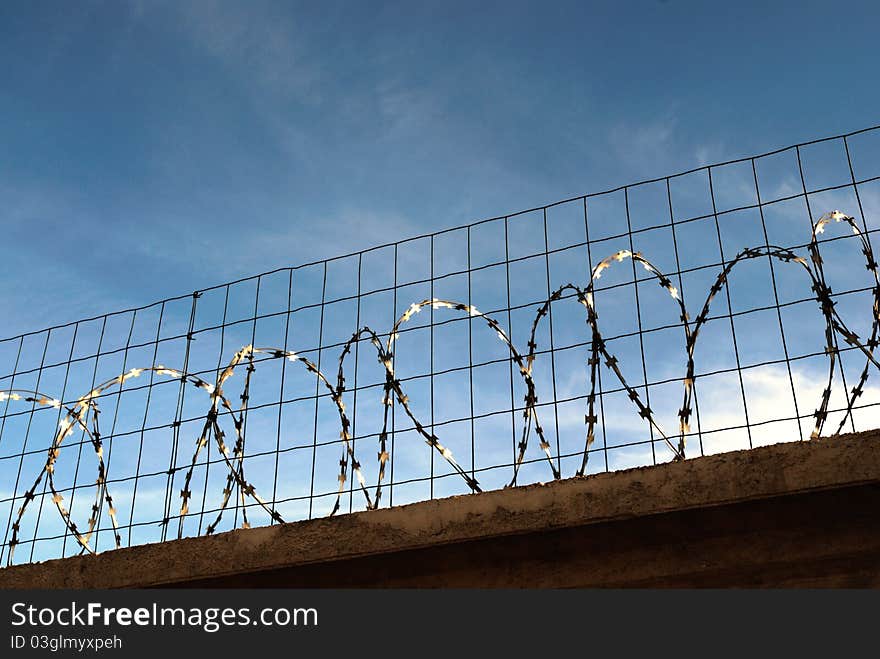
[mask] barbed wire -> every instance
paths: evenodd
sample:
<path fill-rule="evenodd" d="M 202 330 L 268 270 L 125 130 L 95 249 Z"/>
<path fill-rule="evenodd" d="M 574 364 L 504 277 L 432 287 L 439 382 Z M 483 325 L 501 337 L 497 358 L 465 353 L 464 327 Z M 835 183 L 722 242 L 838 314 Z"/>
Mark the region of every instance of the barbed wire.
<path fill-rule="evenodd" d="M 739 263 L 763 257 L 798 265 L 808 278 L 824 321 L 828 377 L 817 407 L 811 438 L 819 437 L 826 423 L 838 353 L 837 336 L 866 356 L 857 385 L 845 393 L 845 414 L 833 435 L 840 434 L 866 384 L 871 366 L 880 367 L 874 355 L 880 333 L 880 274 L 869 242 L 852 217 L 836 210 L 822 215 L 812 228 L 807 260 L 790 249 L 769 245 L 744 249 L 719 272 L 693 324 L 679 289 L 641 253 L 622 249 L 599 262 L 592 270 L 586 289 L 571 283 L 558 287 L 537 309 L 524 357 L 498 322 L 469 304 L 432 297 L 412 304 L 396 321 L 384 341 L 370 326 L 361 327 L 344 343 L 339 358 L 335 385 L 310 359 L 286 349 L 248 345 L 240 349 L 212 383 L 194 374 L 161 365 L 131 369 L 99 385 L 70 405 L 37 391 L 11 389 L 0 392 L 0 401 L 21 401 L 65 412 L 54 435 L 44 466 L 24 494 L 13 523 L 7 563 L 12 565 L 15 546 L 20 544 L 21 523 L 44 478 L 62 521 L 84 552 L 95 553 L 91 540 L 105 505 L 114 533 L 115 547 L 122 547 L 118 516 L 110 490 L 99 421 L 99 398 L 110 390 L 146 373 L 193 385 L 208 396 L 210 403 L 180 490 L 178 537 L 182 537 L 192 495 L 192 479 L 202 451 L 214 441 L 228 470 L 217 516 L 206 528 L 206 534 L 214 534 L 233 498 L 242 505 L 242 527 L 250 527 L 246 501 L 250 498 L 276 522 L 284 522 L 274 503 L 263 499 L 245 475 L 245 420 L 257 355 L 301 364 L 327 390 L 338 414 L 343 451 L 339 463 L 338 488 L 330 516 L 338 512 L 348 478 L 349 465 L 369 510 L 379 507 L 389 454 L 388 441 L 391 412 L 396 400 L 427 445 L 442 456 L 473 493 L 481 491 L 480 483 L 457 462 L 450 449 L 415 415 L 395 369 L 394 345 L 400 340 L 400 330 L 425 308 L 452 310 L 483 321 L 507 350 L 525 386 L 522 430 L 509 486 L 514 485 L 527 451 L 533 428 L 554 479 L 562 478 L 539 420 L 537 391 L 532 372 L 538 352 L 537 332 L 553 303 L 572 298 L 584 307 L 590 335 L 589 390 L 584 421 L 586 428 L 583 455 L 577 476 L 585 475 L 598 421 L 595 408 L 601 362 L 613 373 L 637 411 L 672 451 L 674 460 L 684 460 L 695 388 L 695 348 L 714 298 L 727 286 L 730 274 Z M 687 358 L 677 436 L 667 434 L 657 421 L 655 412 L 642 401 L 637 388 L 626 381 L 616 356 L 610 352 L 601 331 L 595 303 L 596 283 L 604 271 L 627 259 L 643 266 L 678 306 Z M 830 223 L 845 223 L 860 240 L 866 266 L 874 279 L 871 335 L 865 343 L 847 327 L 835 308 L 831 287 L 827 286 L 818 238 Z M 378 471 L 372 497 L 360 463 L 356 457 L 345 398 L 345 361 L 359 341 L 367 341 L 375 348 L 378 361 L 384 370 L 381 400 L 384 408 L 377 455 Z M 84 532 L 74 521 L 55 482 L 56 466 L 64 440 L 78 429 L 86 435 L 98 460 L 94 502 Z M 233 406 L 223 388 L 240 366 L 246 371 L 239 406 Z M 220 419 L 230 417 L 236 439 L 230 451 Z M 167 510 L 161 524 L 166 527 L 171 520 Z"/>

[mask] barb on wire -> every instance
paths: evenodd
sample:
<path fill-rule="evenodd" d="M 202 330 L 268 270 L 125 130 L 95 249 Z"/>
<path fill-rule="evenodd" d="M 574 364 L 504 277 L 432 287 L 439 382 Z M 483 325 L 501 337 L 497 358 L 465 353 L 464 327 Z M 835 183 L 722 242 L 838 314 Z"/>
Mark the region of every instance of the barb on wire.
<path fill-rule="evenodd" d="M 269 347 L 243 346 L 211 383 L 196 375 L 160 365 L 132 369 L 99 385 L 70 404 L 36 391 L 14 390 L 0 391 L 0 401 L 20 401 L 64 411 L 50 446 L 45 463 L 23 496 L 11 527 L 8 561 L 12 565 L 15 546 L 21 543 L 21 522 L 44 479 L 63 523 L 84 552 L 95 553 L 90 539 L 96 534 L 100 510 L 105 505 L 114 531 L 115 547 L 122 546 L 118 515 L 110 490 L 99 423 L 99 399 L 110 390 L 146 373 L 191 384 L 208 395 L 209 405 L 180 489 L 178 538 L 183 536 L 184 519 L 190 514 L 193 475 L 204 448 L 215 442 L 228 471 L 217 516 L 206 528 L 207 535 L 215 532 L 233 500 L 243 508 L 242 527 L 250 527 L 246 503 L 249 498 L 275 522 L 284 522 L 275 502 L 263 499 L 245 474 L 246 441 L 245 422 L 252 378 L 257 369 L 256 355 L 302 365 L 328 392 L 338 414 L 342 447 L 336 496 L 330 515 L 338 512 L 350 469 L 369 510 L 379 507 L 390 452 L 388 444 L 390 413 L 395 403 L 400 405 L 426 444 L 442 456 L 473 492 L 481 491 L 480 483 L 457 462 L 450 449 L 415 416 L 394 365 L 394 348 L 401 339 L 401 329 L 426 307 L 449 310 L 482 320 L 504 346 L 524 383 L 523 425 L 509 485 L 513 485 L 526 455 L 532 429 L 554 479 L 562 478 L 538 417 L 538 397 L 532 371 L 538 353 L 537 332 L 551 305 L 563 299 L 567 290 L 584 309 L 590 337 L 589 388 L 584 419 L 586 428 L 581 464 L 575 475 L 585 475 L 598 421 L 596 410 L 600 366 L 603 362 L 623 387 L 639 415 L 671 449 L 674 460 L 684 460 L 695 388 L 695 348 L 715 297 L 726 287 L 737 264 L 763 256 L 800 267 L 809 281 L 825 324 L 825 352 L 828 362 L 827 382 L 815 412 L 811 439 L 820 436 L 827 420 L 834 374 L 839 352 L 837 337 L 864 354 L 865 363 L 856 386 L 845 392 L 846 412 L 833 434 L 839 434 L 852 415 L 855 402 L 863 393 L 872 366 L 880 368 L 874 353 L 880 341 L 880 274 L 869 241 L 850 216 L 835 210 L 820 217 L 813 227 L 808 249 L 809 260 L 789 249 L 770 245 L 744 249 L 720 271 L 693 323 L 681 295 L 670 279 L 640 253 L 622 249 L 602 260 L 593 269 L 586 289 L 571 283 L 558 287 L 537 309 L 524 357 L 498 322 L 471 305 L 432 297 L 412 304 L 396 321 L 385 338 L 367 326 L 358 329 L 342 347 L 334 384 L 311 360 L 292 351 Z M 684 336 L 686 361 L 677 437 L 666 433 L 635 387 L 625 379 L 617 357 L 611 353 L 601 331 L 595 303 L 596 284 L 605 270 L 627 259 L 643 266 L 677 305 Z M 866 267 L 874 281 L 872 324 L 869 338 L 864 342 L 848 328 L 836 309 L 832 291 L 826 281 L 818 237 L 830 224 L 844 223 L 860 239 Z M 383 422 L 378 436 L 376 481 L 372 496 L 362 466 L 356 455 L 344 396 L 346 392 L 345 365 L 354 345 L 367 340 L 374 348 L 385 378 L 382 386 Z M 97 463 L 94 501 L 85 529 L 79 528 L 54 481 L 64 439 L 81 430 L 93 448 Z M 245 370 L 239 406 L 233 405 L 223 389 L 241 366 Z M 223 424 L 230 419 L 235 439 L 230 451 Z"/>

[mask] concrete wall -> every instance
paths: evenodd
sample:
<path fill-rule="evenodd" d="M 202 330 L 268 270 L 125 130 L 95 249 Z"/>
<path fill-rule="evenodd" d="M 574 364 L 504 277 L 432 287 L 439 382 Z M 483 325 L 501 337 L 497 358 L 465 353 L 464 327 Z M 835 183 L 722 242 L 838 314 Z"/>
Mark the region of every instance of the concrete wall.
<path fill-rule="evenodd" d="M 831 439 L 784 444 L 637 469 L 340 516 L 142 546 L 0 570 L 0 588 L 176 587 L 491 587 L 698 586 L 880 587 L 880 431 Z"/>

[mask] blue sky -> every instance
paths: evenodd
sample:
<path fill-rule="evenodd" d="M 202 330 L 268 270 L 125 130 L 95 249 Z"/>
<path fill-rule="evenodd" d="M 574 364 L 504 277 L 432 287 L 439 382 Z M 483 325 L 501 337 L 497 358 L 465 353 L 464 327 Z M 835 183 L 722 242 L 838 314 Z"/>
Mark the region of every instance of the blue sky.
<path fill-rule="evenodd" d="M 0 6 L 0 210 L 3 337 L 155 301 L 272 269 L 295 265 L 603 189 L 878 124 L 875 28 L 879 12 L 873 3 L 666 3 L 5 3 Z M 740 389 L 746 390 L 752 423 L 770 420 L 809 412 L 823 386 L 821 359 L 750 369 L 738 382 L 728 322 L 709 322 L 698 356 L 701 371 L 734 370 L 701 380 L 705 429 L 743 424 Z M 312 436 L 334 438 L 339 428 L 329 407 L 315 423 L 313 400 L 276 406 L 281 375 L 275 364 L 262 367 L 251 402 L 268 406 L 249 416 L 252 452 L 302 443 L 304 450 L 282 454 L 280 498 L 307 495 Z M 152 346 L 96 359 L 99 324 L 87 323 L 52 333 L 40 389 L 67 400 L 129 367 L 153 364 Z M 582 316 L 556 312 L 556 347 L 567 344 L 556 365 L 557 399 L 572 398 L 542 420 L 565 454 L 582 448 L 585 378 Z M 39 469 L 44 454 L 16 458 L 22 447 L 46 449 L 57 421 L 51 414 L 8 417 L 0 442 L 0 532 L 23 487 Z M 445 426 L 440 436 L 467 468 L 509 460 L 511 420 L 505 415 Z M 276 316 L 220 332 L 205 329 L 194 345 L 190 370 L 214 370 L 255 334 L 257 345 L 281 345 L 286 331 Z M 512 264 L 512 303 L 528 306 L 513 315 L 510 332 L 522 352 L 535 305 L 545 296 L 543 257 Z M 735 319 L 743 366 L 783 357 L 775 312 L 759 311 Z M 680 330 L 646 334 L 649 381 L 683 376 Z M 813 196 L 813 216 L 839 207 L 874 229 L 880 226 L 880 185 L 861 185 L 864 218 L 850 190 Z M 645 440 L 646 426 L 621 393 L 605 395 L 607 446 Z M 766 209 L 769 238 L 786 246 L 808 241 L 809 219 L 801 199 Z M 822 350 L 821 325 L 812 304 L 784 309 L 788 347 L 793 356 Z M 720 261 L 714 225 L 698 222 L 678 229 L 682 269 Z M 109 320 L 101 351 L 155 338 L 158 318 L 155 309 Z M 169 432 L 148 431 L 142 465 L 133 446 L 116 458 L 115 477 L 168 468 Z M 774 304 L 766 264 L 741 267 L 731 301 L 734 312 Z M 809 188 L 846 183 L 850 175 L 835 144 L 803 151 Z M 475 415 L 509 407 L 506 363 L 474 370 Z M 437 422 L 470 416 L 466 371 L 434 378 Z M 394 313 L 431 294 L 427 284 L 401 288 L 396 311 L 388 294 L 364 298 L 360 320 L 386 332 Z M 726 258 L 764 239 L 753 209 L 722 217 L 719 229 Z M 758 172 L 764 200 L 799 192 L 800 181 L 788 155 L 760 162 Z M 606 335 L 626 334 L 638 328 L 630 288 L 597 302 Z M 719 210 L 753 202 L 751 172 L 732 166 L 714 174 Z M 103 409 L 127 443 L 145 422 L 143 391 L 127 393 Z M 672 181 L 676 219 L 708 213 L 705 173 Z M 629 196 L 634 228 L 669 221 L 665 193 L 648 187 Z M 579 202 L 548 212 L 550 246 L 578 243 L 583 226 Z M 466 323 L 435 328 L 434 364 L 465 364 Z M 417 437 L 400 433 L 395 480 L 424 476 L 430 454 Z M 428 333 L 422 329 L 398 347 L 402 378 L 430 371 Z M 668 227 L 636 235 L 636 246 L 667 273 L 677 268 Z M 552 284 L 586 283 L 586 251 L 582 248 L 552 255 Z M 591 470 L 614 469 L 668 459 L 656 446 L 610 450 Z M 510 221 L 514 257 L 543 249 L 543 230 L 534 214 Z M 622 197 L 591 200 L 592 238 L 620 232 Z M 474 272 L 474 303 L 484 310 L 504 308 L 499 267 Z M 846 241 L 826 270 L 837 291 L 871 284 L 847 265 L 858 250 Z M 323 344 L 345 340 L 355 328 L 353 303 L 328 305 Z M 852 143 L 859 179 L 880 175 L 880 132 Z M 317 346 L 316 310 L 295 313 L 288 347 L 304 351 Z M 674 435 L 680 382 L 651 389 L 660 423 Z M 646 328 L 675 321 L 675 310 L 652 283 L 643 298 Z M 474 265 L 498 260 L 499 224 L 473 229 Z M 160 517 L 167 479 L 159 474 L 139 491 L 140 519 Z M 399 283 L 427 277 L 424 242 L 402 249 Z M 260 314 L 285 308 L 287 272 L 262 280 Z M 336 262 L 328 273 L 328 297 L 351 294 L 357 270 L 352 259 Z M 462 269 L 462 233 L 443 236 L 435 274 Z M 319 449 L 316 492 L 334 492 L 338 444 Z M 220 324 L 225 292 L 220 288 L 200 298 L 196 330 Z M 643 378 L 638 341 L 624 337 L 614 344 L 631 384 Z M 365 287 L 391 285 L 387 250 L 364 257 Z M 689 273 L 681 284 L 695 316 L 716 270 Z M 228 321 L 253 315 L 254 281 L 231 288 Z M 178 390 L 156 387 L 147 425 L 170 422 Z M 354 406 L 363 433 L 376 432 L 380 391 L 373 388 Z M 190 299 L 167 307 L 162 336 L 185 333 Z M 303 304 L 320 299 L 320 271 L 298 271 L 297 295 Z M 706 436 L 705 453 L 745 447 L 743 429 Z M 88 450 L 80 474 L 75 454 L 57 476 L 62 484 L 94 482 Z M 870 324 L 870 295 L 841 301 L 858 331 Z M 406 388 L 421 419 L 431 416 L 430 382 L 419 379 Z M 796 423 L 755 430 L 754 444 L 797 438 Z M 314 381 L 284 373 L 284 400 L 314 394 Z M 466 298 L 467 280 L 460 275 L 437 282 L 437 297 Z M 490 360 L 505 354 L 492 335 L 474 334 L 474 353 Z M 184 341 L 163 341 L 155 362 L 181 366 Z M 38 366 L 45 334 L 27 341 L 19 371 Z M 265 491 L 275 465 L 273 456 L 255 459 L 250 472 Z M 542 402 L 551 400 L 552 376 L 546 358 L 534 371 Z M 8 384 L 15 342 L 0 343 L 0 391 Z M 801 280 L 780 275 L 781 301 L 807 296 Z M 419 482 L 396 489 L 395 503 L 426 498 L 428 485 Z M 358 358 L 360 383 L 382 380 L 369 351 Z M 616 239 L 594 246 L 593 262 L 630 244 Z M 226 476 L 222 466 L 196 482 L 210 481 L 213 504 Z M 42 517 L 39 534 L 64 531 L 53 510 Z M 190 394 L 183 417 L 204 414 L 206 401 Z M 310 515 L 301 500 L 292 500 L 285 511 L 287 520 Z M 550 480 L 544 464 L 526 468 L 523 480 Z M 627 266 L 602 277 L 610 284 L 631 281 Z M 445 479 L 434 495 L 462 492 L 462 482 Z M 114 490 L 123 512 L 130 493 L 127 480 Z M 481 437 L 485 455 L 469 455 L 471 434 Z M 507 472 L 483 476 L 487 488 L 504 484 Z M 152 528 L 136 530 L 133 541 L 157 539 Z M 183 432 L 187 447 L 199 432 L 194 421 Z M 78 520 L 88 516 L 89 496 L 80 498 Z M 373 444 L 363 462 L 374 480 Z M 580 463 L 576 456 L 562 465 L 568 477 Z M 57 554 L 53 540 L 35 555 Z M 314 514 L 328 511 L 333 499 L 323 499 Z M 70 351 L 83 360 L 64 370 Z M 880 400 L 875 386 L 863 400 Z"/>
<path fill-rule="evenodd" d="M 1 291 L 4 336 L 147 302 L 267 269 L 294 264 L 612 186 L 876 123 L 879 91 L 873 84 L 875 3 L 304 3 L 28 3 L 5 3 L 0 10 L 0 141 L 1 255 L 8 283 Z"/>

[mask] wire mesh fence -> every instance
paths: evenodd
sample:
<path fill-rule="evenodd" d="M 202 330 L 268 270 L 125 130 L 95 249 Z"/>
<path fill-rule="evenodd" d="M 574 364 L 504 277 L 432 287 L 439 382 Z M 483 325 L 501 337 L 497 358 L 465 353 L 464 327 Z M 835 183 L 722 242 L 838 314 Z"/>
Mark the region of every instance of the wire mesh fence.
<path fill-rule="evenodd" d="M 539 207 L 296 267 L 281 269 L 167 300 L 0 341 L 0 563 L 11 564 L 433 498 L 618 469 L 880 426 L 880 387 L 873 386 L 880 289 L 870 238 L 880 227 L 880 126 Z"/>

